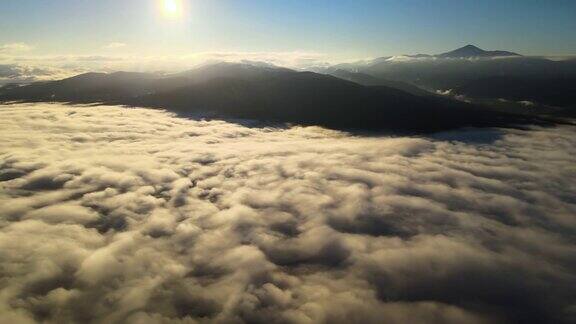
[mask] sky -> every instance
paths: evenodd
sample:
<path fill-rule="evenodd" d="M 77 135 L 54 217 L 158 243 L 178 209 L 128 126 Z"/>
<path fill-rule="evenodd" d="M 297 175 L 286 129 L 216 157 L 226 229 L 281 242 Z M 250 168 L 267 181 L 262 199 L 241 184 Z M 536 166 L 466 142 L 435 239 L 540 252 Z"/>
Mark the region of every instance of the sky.
<path fill-rule="evenodd" d="M 433 54 L 442 53 L 471 43 L 487 50 L 502 49 L 529 55 L 564 56 L 576 54 L 576 38 L 572 35 L 576 27 L 576 2 L 571 0 L 540 1 L 532 0 L 485 1 L 467 0 L 313 0 L 288 0 L 284 1 L 248 0 L 1 0 L 0 5 L 0 64 L 18 68 L 17 75 L 26 75 L 41 66 L 34 74 L 34 79 L 41 79 L 43 73 L 51 78 L 91 70 L 123 70 L 160 71 L 182 70 L 203 62 L 213 60 L 242 60 L 263 61 L 289 67 L 305 67 L 369 59 L 383 56 L 422 53 Z M 177 2 L 177 13 L 166 13 L 164 2 Z"/>

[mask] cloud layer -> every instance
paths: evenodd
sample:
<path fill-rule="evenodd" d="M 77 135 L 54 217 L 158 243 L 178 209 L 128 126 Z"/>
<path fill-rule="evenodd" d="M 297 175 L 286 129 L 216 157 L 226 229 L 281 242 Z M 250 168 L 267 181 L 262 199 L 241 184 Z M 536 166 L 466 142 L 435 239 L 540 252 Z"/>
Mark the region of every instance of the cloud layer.
<path fill-rule="evenodd" d="M 41 81 L 47 81 L 61 79 L 73 76 L 85 71 L 74 68 L 67 69 L 63 68 L 43 67 L 24 64 L 0 64 L 0 87 L 5 84 L 14 83 L 25 83 Z"/>
<path fill-rule="evenodd" d="M 8 51 L 8 46 L 14 47 L 18 44 L 0 46 L 0 86 L 7 83 L 14 83 L 53 80 L 65 78 L 87 72 L 113 72 L 120 71 L 172 73 L 190 69 L 202 64 L 218 62 L 257 62 L 299 69 L 303 69 L 315 66 L 323 66 L 334 60 L 327 55 L 313 52 L 199 52 L 183 55 L 159 56 L 150 55 L 146 56 L 133 51 L 128 44 L 114 42 L 102 46 L 102 55 L 53 55 L 49 56 L 29 55 L 24 55 Z"/>
<path fill-rule="evenodd" d="M 42 104 L 0 106 L 0 322 L 201 323 L 568 323 L 576 321 L 576 167 L 576 129 L 565 127 L 547 129 L 474 131 L 440 134 L 432 138 L 357 137 L 316 127 L 253 127 L 229 122 L 180 119 L 162 111 L 113 107 L 85 107 Z"/>

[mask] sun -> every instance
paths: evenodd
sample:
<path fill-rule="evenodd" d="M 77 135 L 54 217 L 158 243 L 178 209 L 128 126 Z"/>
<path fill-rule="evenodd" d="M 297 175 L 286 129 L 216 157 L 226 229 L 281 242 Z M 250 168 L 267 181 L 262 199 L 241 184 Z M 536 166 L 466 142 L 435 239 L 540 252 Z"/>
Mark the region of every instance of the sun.
<path fill-rule="evenodd" d="M 183 0 L 161 0 L 161 8 L 164 16 L 171 18 L 175 18 L 180 17 L 183 13 Z"/>

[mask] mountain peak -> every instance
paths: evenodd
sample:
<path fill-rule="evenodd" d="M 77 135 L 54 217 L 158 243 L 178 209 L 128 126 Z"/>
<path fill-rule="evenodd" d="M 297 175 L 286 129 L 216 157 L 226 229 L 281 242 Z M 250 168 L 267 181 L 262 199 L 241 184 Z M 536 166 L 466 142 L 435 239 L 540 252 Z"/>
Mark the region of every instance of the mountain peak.
<path fill-rule="evenodd" d="M 515 56 L 522 56 L 512 52 L 496 50 L 497 51 L 487 51 L 480 48 L 474 45 L 469 44 L 465 46 L 449 52 L 438 55 L 438 57 L 447 58 L 462 58 L 485 57 L 492 57 Z"/>
<path fill-rule="evenodd" d="M 476 46 L 470 44 L 465 46 L 449 52 L 441 54 L 440 56 L 443 57 L 451 57 L 455 58 L 462 57 L 471 57 L 484 56 L 487 52 L 484 50 Z"/>
<path fill-rule="evenodd" d="M 459 50 L 467 50 L 471 51 L 486 52 L 486 51 L 475 45 L 469 44 L 465 46 L 458 49 Z"/>

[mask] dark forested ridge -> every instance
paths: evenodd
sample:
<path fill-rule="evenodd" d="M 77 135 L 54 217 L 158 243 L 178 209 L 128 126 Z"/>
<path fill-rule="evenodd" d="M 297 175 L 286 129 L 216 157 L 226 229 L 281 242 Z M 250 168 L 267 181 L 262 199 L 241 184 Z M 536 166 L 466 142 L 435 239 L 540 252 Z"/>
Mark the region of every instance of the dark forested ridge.
<path fill-rule="evenodd" d="M 557 77 L 548 78 L 546 77 L 490 77 L 477 80 L 455 89 L 455 93 L 464 95 L 468 97 L 481 99 L 498 98 L 513 101 L 528 101 L 540 104 L 562 107 L 576 108 L 576 74 L 575 76 Z"/>

